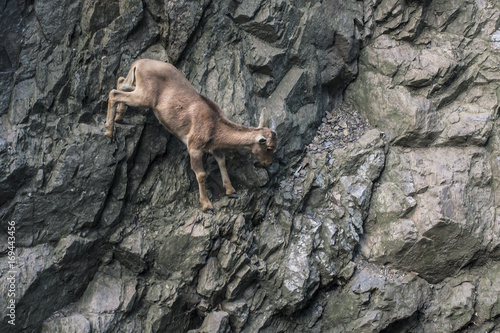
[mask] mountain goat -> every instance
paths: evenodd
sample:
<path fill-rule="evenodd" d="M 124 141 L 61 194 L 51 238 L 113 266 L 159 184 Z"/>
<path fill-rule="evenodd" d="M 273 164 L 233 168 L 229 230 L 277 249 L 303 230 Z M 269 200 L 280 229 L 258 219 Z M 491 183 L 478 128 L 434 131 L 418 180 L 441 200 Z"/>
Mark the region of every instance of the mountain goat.
<path fill-rule="evenodd" d="M 274 121 L 271 129 L 263 126 L 266 120 L 265 112 L 261 112 L 260 121 L 258 127 L 251 127 L 240 125 L 230 121 L 216 103 L 197 92 L 187 79 L 173 65 L 156 60 L 142 59 L 133 63 L 126 78 L 120 77 L 117 82 L 117 88 L 110 91 L 109 95 L 105 135 L 112 138 L 115 134 L 114 122 L 122 120 L 127 106 L 146 108 L 152 108 L 160 123 L 171 133 L 180 139 L 187 147 L 190 156 L 191 168 L 195 172 L 199 187 L 200 199 L 203 211 L 213 210 L 213 206 L 206 194 L 206 174 L 202 161 L 203 153 L 208 152 L 214 156 L 220 168 L 223 183 L 227 196 L 235 193 L 227 172 L 225 158 L 221 150 L 227 150 L 250 149 L 262 165 L 267 166 L 271 165 L 277 142 L 276 126 Z"/>

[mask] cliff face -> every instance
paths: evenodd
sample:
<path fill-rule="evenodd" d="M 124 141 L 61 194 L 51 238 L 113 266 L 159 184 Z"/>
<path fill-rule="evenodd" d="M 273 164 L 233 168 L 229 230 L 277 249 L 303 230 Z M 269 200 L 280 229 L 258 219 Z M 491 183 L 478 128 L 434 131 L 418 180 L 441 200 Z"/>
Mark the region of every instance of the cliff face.
<path fill-rule="evenodd" d="M 466 332 L 495 330 L 500 312 L 500 283 L 498 207 L 500 167 L 497 115 L 499 105 L 500 7 L 495 1 L 336 1 L 235 0 L 171 1 L 0 1 L 0 215 L 3 223 L 0 232 L 0 330 L 36 332 Z M 254 126 L 263 106 L 276 118 L 280 140 L 275 163 L 267 170 L 256 167 L 250 152 L 228 153 L 228 170 L 240 198 L 225 197 L 215 159 L 207 156 L 205 164 L 215 215 L 200 212 L 197 185 L 185 146 L 161 127 L 150 111 L 129 109 L 113 143 L 103 135 L 108 93 L 137 58 L 151 58 L 173 62 L 201 93 L 216 101 L 232 121 Z M 15 271 L 15 328 L 9 322 L 9 271 Z M 16 264 L 9 261 L 8 222 L 15 224 Z M 345 101 L 364 116 L 360 117 L 341 103 Z M 374 129 L 363 125 L 366 117 Z"/>

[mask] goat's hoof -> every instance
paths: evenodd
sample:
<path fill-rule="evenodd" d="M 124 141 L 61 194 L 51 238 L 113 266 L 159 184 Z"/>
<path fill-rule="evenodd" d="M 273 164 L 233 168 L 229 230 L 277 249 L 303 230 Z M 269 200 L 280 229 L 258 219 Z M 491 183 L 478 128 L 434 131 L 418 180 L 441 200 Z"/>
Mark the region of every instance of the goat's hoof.
<path fill-rule="evenodd" d="M 208 209 L 203 209 L 203 212 L 211 215 L 215 215 L 215 210 L 212 208 L 206 208 Z"/>
<path fill-rule="evenodd" d="M 202 204 L 202 208 L 203 212 L 208 213 L 208 212 L 212 212 L 213 215 L 214 213 L 214 209 L 211 203 L 207 203 L 209 204 Z"/>
<path fill-rule="evenodd" d="M 229 184 L 229 185 L 224 184 L 224 186 L 226 190 L 226 195 L 230 197 L 233 197 L 235 194 L 237 198 L 239 196 L 236 194 L 236 190 Z"/>

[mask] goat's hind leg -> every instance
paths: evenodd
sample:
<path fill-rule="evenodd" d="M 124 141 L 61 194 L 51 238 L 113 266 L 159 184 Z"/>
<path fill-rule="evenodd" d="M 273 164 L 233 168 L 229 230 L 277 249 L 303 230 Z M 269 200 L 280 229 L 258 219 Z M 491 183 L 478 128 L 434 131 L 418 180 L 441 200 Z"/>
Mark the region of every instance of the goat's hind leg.
<path fill-rule="evenodd" d="M 236 192 L 232 185 L 227 171 L 225 157 L 223 153 L 221 151 L 215 150 L 212 154 L 216 160 L 218 164 L 221 173 L 223 184 L 224 187 L 226 191 L 226 195 L 233 197 L 237 197 Z"/>
<path fill-rule="evenodd" d="M 136 89 L 135 82 L 135 68 L 133 68 L 129 73 L 126 78 L 120 77 L 117 81 L 117 90 L 125 92 L 132 92 Z M 117 103 L 117 113 L 115 119 L 116 122 L 122 121 L 125 113 L 127 109 L 127 104 L 120 102 L 121 103 Z"/>
<path fill-rule="evenodd" d="M 111 96 L 114 96 L 113 92 L 117 90 L 112 90 L 109 95 L 108 102 L 107 116 L 105 126 L 106 130 L 105 131 L 105 135 L 111 138 L 115 137 L 114 136 L 114 128 L 115 130 L 114 121 L 116 113 L 116 103 L 113 97 Z"/>
<path fill-rule="evenodd" d="M 125 103 L 121 102 L 116 104 L 116 115 L 114 119 L 115 122 L 120 122 L 123 120 L 125 112 L 126 112 L 127 106 Z M 122 87 L 123 83 L 125 80 L 125 78 L 121 77 L 117 80 L 117 90 L 123 90 Z"/>
<path fill-rule="evenodd" d="M 135 71 L 136 73 L 136 68 L 134 65 L 129 71 L 126 78 L 120 77 L 117 81 L 117 90 L 127 92 L 133 92 L 136 88 L 135 83 L 136 85 L 136 78 Z M 117 113 L 115 119 L 116 122 L 122 121 L 127 108 L 127 104 L 121 102 L 117 104 Z"/>
<path fill-rule="evenodd" d="M 137 91 L 137 89 L 131 92 L 127 92 L 114 89 L 109 93 L 108 106 L 107 117 L 105 126 L 106 128 L 105 135 L 112 138 L 114 135 L 114 131 L 115 127 L 114 125 L 117 108 L 118 103 L 122 103 L 126 106 L 139 107 L 146 108 L 150 106 L 144 99 L 141 93 Z"/>

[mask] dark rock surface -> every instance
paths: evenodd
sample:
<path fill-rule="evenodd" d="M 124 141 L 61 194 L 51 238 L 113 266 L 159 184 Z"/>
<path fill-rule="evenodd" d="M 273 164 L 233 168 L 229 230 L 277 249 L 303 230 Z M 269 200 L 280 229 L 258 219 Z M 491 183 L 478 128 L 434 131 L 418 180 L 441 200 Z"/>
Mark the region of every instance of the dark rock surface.
<path fill-rule="evenodd" d="M 38 1 L 0 1 L 0 296 L 0 331 L 22 332 L 478 332 L 499 330 L 500 302 L 498 200 L 500 171 L 497 126 L 500 50 L 500 6 L 494 1 L 334 1 L 238 0 L 168 1 Z M 138 57 L 173 62 L 201 93 L 216 101 L 232 121 L 255 126 L 259 112 L 264 106 L 278 122 L 279 143 L 275 162 L 268 170 L 256 167 L 250 152 L 228 153 L 228 170 L 240 198 L 226 198 L 215 159 L 207 156 L 208 187 L 216 212 L 212 215 L 200 212 L 197 185 L 185 146 L 160 126 L 150 110 L 129 109 L 113 143 L 103 133 L 108 93 Z M 8 221 L 15 221 L 16 327 L 8 325 L 9 258 Z"/>

